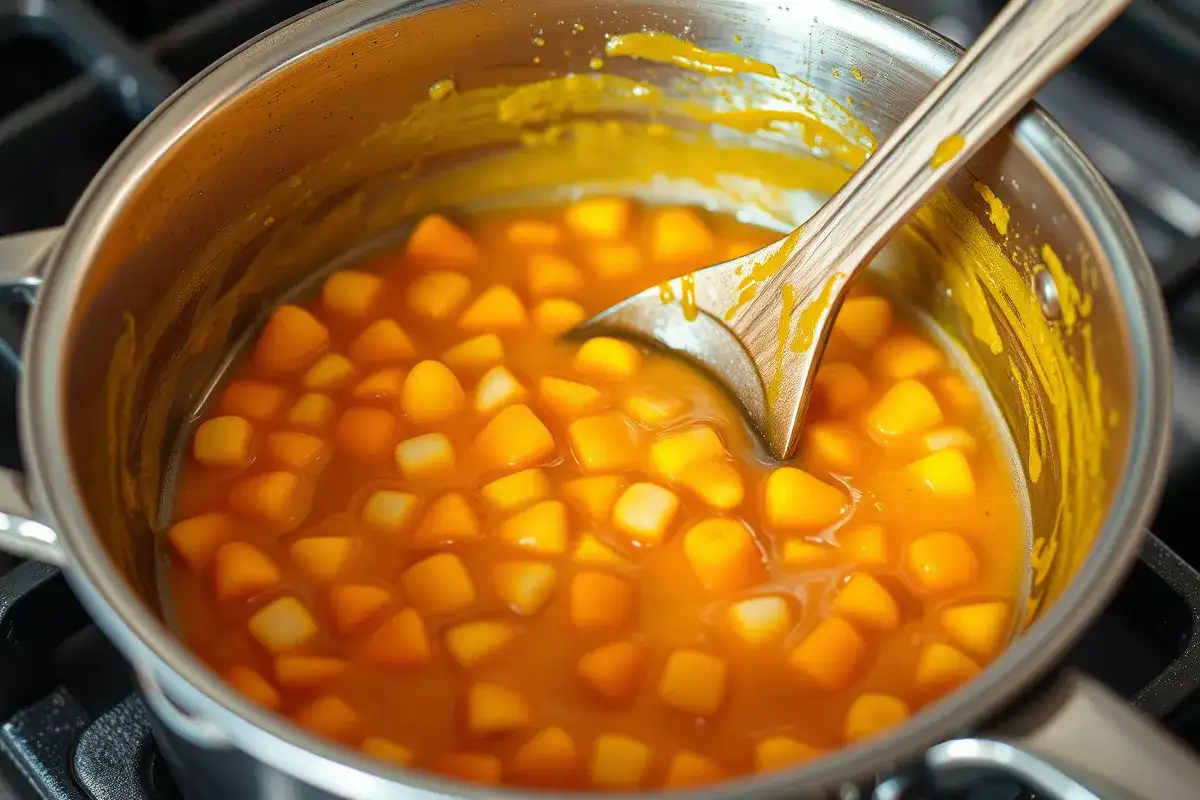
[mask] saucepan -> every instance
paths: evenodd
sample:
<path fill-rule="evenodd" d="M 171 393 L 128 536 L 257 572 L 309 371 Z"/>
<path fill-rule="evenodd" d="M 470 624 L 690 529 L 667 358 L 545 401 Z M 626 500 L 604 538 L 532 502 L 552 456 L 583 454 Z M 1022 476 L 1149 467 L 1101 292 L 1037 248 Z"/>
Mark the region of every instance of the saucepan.
<path fill-rule="evenodd" d="M 491 796 L 499 793 L 385 766 L 304 732 L 241 699 L 172 637 L 156 578 L 171 450 L 233 342 L 302 277 L 430 208 L 472 203 L 482 191 L 519 194 L 590 183 L 661 189 L 791 225 L 803 219 L 802 188 L 825 192 L 911 109 L 960 51 L 921 25 L 864 0 L 811 0 L 786 6 L 759 0 L 558 0 L 345 0 L 317 7 L 249 43 L 191 81 L 134 131 L 92 183 L 63 229 L 5 242 L 5 281 L 40 287 L 26 339 L 20 406 L 26 481 L 6 476 L 0 547 L 62 566 L 87 610 L 130 660 L 155 719 L 161 747 L 186 794 L 195 798 Z M 1168 333 L 1154 278 L 1128 220 L 1098 172 L 1044 112 L 1031 107 L 932 202 L 903 237 L 904 258 L 881 257 L 876 271 L 967 348 L 997 399 L 1017 444 L 1032 520 L 1031 577 L 1024 621 L 1007 651 L 974 680 L 885 735 L 794 769 L 717 785 L 696 796 L 901 797 L 925 780 L 944 787 L 991 770 L 1013 774 L 1048 797 L 1195 797 L 1200 767 L 1152 723 L 1081 675 L 1048 675 L 1107 601 L 1133 560 L 1156 501 L 1167 449 L 1170 389 Z M 565 75 L 595 73 L 609 33 L 661 30 L 713 50 L 731 50 L 776 66 L 784 79 L 739 83 L 736 76 L 688 72 L 647 60 L 609 59 L 604 70 L 628 79 L 629 91 L 587 92 Z M 459 91 L 433 93 L 428 87 L 447 78 Z"/>

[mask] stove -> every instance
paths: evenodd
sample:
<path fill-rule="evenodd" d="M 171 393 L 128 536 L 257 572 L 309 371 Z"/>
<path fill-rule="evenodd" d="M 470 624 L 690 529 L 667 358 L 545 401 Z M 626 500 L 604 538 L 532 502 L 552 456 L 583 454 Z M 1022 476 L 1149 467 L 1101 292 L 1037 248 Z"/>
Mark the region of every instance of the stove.
<path fill-rule="evenodd" d="M 1137 0 L 1121 18 L 1043 91 L 1039 98 L 1107 176 L 1131 215 L 1153 262 L 1170 307 L 1176 366 L 1174 447 L 1164 500 L 1137 564 L 1111 605 L 1067 658 L 1067 663 L 1093 675 L 1200 749 L 1200 563 L 1200 543 L 1188 521 L 1200 482 L 1200 133 L 1200 105 L 1194 77 L 1200 69 L 1200 3 L 1195 0 Z M 178 86 L 238 44 L 316 3 L 287 0 L 0 0 L 0 172 L 0 235 L 60 224 L 88 182 L 136 122 Z M 127 663 L 86 616 L 56 568 L 0 557 L 0 800 L 171 800 L 184 797 L 169 775 L 151 736 L 149 715 L 136 693 Z M 20 468 L 15 426 L 15 392 L 21 331 L 30 298 L 20 291 L 0 292 L 0 465 Z M 962 44 L 968 44 L 1002 3 L 997 0 L 897 0 L 890 4 Z M 1017 797 L 1018 788 L 991 783 L 970 791 L 971 800 Z"/>

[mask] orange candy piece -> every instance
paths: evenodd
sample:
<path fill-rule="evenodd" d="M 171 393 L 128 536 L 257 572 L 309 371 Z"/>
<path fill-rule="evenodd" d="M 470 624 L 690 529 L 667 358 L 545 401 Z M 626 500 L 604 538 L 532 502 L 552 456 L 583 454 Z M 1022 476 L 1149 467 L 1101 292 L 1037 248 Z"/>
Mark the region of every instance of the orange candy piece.
<path fill-rule="evenodd" d="M 517 469 L 539 465 L 550 460 L 556 452 L 555 441 L 550 432 L 527 405 L 519 404 L 506 407 L 496 414 L 477 435 L 472 447 L 490 469 L 508 468 Z"/>
<path fill-rule="evenodd" d="M 350 345 L 350 355 L 353 361 L 360 365 L 367 366 L 400 363 L 410 361 L 416 357 L 416 349 L 411 339 L 398 322 L 392 319 L 381 319 L 372 323 L 357 336 Z"/>
<path fill-rule="evenodd" d="M 224 603 L 246 598 L 272 589 L 279 585 L 282 578 L 277 567 L 258 547 L 242 542 L 231 542 L 221 547 L 216 553 L 214 575 L 216 594 Z"/>
<path fill-rule="evenodd" d="M 398 425 L 393 414 L 384 409 L 362 406 L 347 408 L 338 419 L 335 429 L 335 435 L 338 452 L 360 461 L 377 461 L 387 459 L 393 452 L 396 445 Z"/>
<path fill-rule="evenodd" d="M 833 691 L 844 687 L 859 669 L 867 654 L 867 644 L 861 634 L 848 622 L 835 616 L 822 621 L 794 648 L 790 656 L 791 665 L 808 681 L 827 691 Z"/>
<path fill-rule="evenodd" d="M 361 655 L 370 662 L 384 666 L 403 668 L 419 668 L 429 664 L 432 657 L 432 646 L 423 619 L 413 608 L 406 608 L 400 610 L 369 635 L 362 643 Z"/>
<path fill-rule="evenodd" d="M 217 512 L 210 512 L 179 521 L 169 528 L 167 536 L 176 553 L 192 571 L 198 571 L 204 567 L 212 555 L 233 534 L 235 522 L 229 515 Z"/>
<path fill-rule="evenodd" d="M 360 628 L 387 607 L 391 601 L 391 593 L 383 587 L 367 584 L 348 584 L 330 588 L 328 598 L 331 617 L 338 633 L 349 634 Z"/>
<path fill-rule="evenodd" d="M 254 348 L 253 357 L 255 364 L 269 374 L 287 374 L 297 372 L 310 366 L 329 347 L 330 339 L 329 330 L 307 310 L 293 305 L 284 305 L 277 308 L 270 317 Z"/>
<path fill-rule="evenodd" d="M 754 585 L 765 578 L 766 572 L 763 557 L 748 529 L 740 522 L 726 518 L 712 518 L 698 523 L 688 530 L 683 539 L 684 554 L 698 580 L 706 588 L 712 591 L 730 591 Z"/>
<path fill-rule="evenodd" d="M 416 224 L 405 246 L 404 255 L 406 263 L 422 268 L 471 269 L 479 263 L 481 252 L 474 240 L 465 230 L 440 214 L 434 213 L 424 217 Z"/>
<path fill-rule="evenodd" d="M 584 655 L 579 661 L 576 668 L 579 677 L 590 690 L 608 703 L 620 704 L 632 699 L 643 671 L 645 656 L 643 645 L 633 641 L 619 641 L 597 648 Z"/>

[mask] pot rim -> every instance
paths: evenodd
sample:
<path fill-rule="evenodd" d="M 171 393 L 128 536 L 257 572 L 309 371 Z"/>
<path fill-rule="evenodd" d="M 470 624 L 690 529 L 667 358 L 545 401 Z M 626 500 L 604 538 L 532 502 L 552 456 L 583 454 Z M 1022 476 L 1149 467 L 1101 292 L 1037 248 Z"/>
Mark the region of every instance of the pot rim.
<path fill-rule="evenodd" d="M 456 0 L 331 0 L 249 41 L 195 77 L 146 119 L 109 159 L 72 212 L 49 263 L 46 280 L 31 319 L 25 350 L 26 377 L 21 383 L 21 436 L 35 504 L 58 535 L 66 556 L 68 578 L 87 610 L 142 674 L 152 676 L 182 708 L 224 732 L 232 744 L 279 771 L 333 793 L 373 799 L 394 796 L 398 780 L 411 790 L 480 798 L 524 791 L 475 787 L 385 765 L 317 737 L 245 701 L 176 640 L 119 576 L 89 524 L 67 456 L 63 354 L 84 277 L 120 208 L 160 158 L 194 126 L 273 72 L 384 21 L 454 4 Z M 1169 334 L 1157 283 L 1129 220 L 1103 178 L 1044 111 L 1034 105 L 1014 124 L 1012 140 L 1059 190 L 1075 198 L 1101 249 L 1107 255 L 1127 320 L 1132 354 L 1130 447 L 1123 466 L 1124 481 L 1104 519 L 1095 547 L 1061 597 L 979 676 L 891 732 L 856 746 L 842 748 L 812 763 L 762 776 L 750 776 L 686 794 L 700 799 L 752 792 L 765 795 L 800 794 L 885 772 L 929 746 L 983 722 L 1051 667 L 1104 607 L 1136 555 L 1159 492 L 1166 465 L 1171 394 Z M 947 71 L 962 50 L 918 23 L 866 0 L 817 0 L 805 13 L 850 6 L 861 19 L 865 39 L 872 29 L 902 37 L 934 75 Z"/>

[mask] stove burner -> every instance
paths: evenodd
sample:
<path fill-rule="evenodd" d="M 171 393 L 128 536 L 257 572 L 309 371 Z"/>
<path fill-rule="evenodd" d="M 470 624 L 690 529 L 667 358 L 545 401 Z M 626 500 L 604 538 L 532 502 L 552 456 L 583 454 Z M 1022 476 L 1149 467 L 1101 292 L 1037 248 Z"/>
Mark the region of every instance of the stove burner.
<path fill-rule="evenodd" d="M 1189 135 L 1196 107 L 1193 77 L 1200 61 L 1200 14 L 1183 0 L 1141 0 L 1069 71 L 1052 82 L 1040 98 L 1097 163 L 1131 213 L 1167 293 L 1176 341 L 1176 438 L 1166 496 L 1155 526 L 1133 571 L 1111 604 L 1065 660 L 1105 682 L 1195 746 L 1200 744 L 1200 578 L 1200 541 L 1194 538 L 1194 502 L 1200 468 L 1200 155 Z M 273 25 L 317 3 L 304 0 L 0 0 L 0 207 L 0 235 L 59 224 L 105 159 L 139 120 L 174 89 L 220 56 Z M 0 556 L 0 796 L 52 800 L 176 800 L 182 797 L 156 748 L 150 716 L 136 693 L 126 661 L 88 619 L 57 569 Z M 14 426 L 17 360 L 29 293 L 0 293 L 0 465 L 20 467 Z M 999 6 L 1000 0 L 893 0 L 892 5 L 963 43 L 970 41 Z M 1014 786 L 990 784 L 971 790 L 966 800 L 1011 800 L 1021 793 Z M 1088 65 L 1115 54 L 1125 80 L 1097 76 Z M 1131 89 L 1128 79 L 1135 67 L 1141 81 Z"/>

